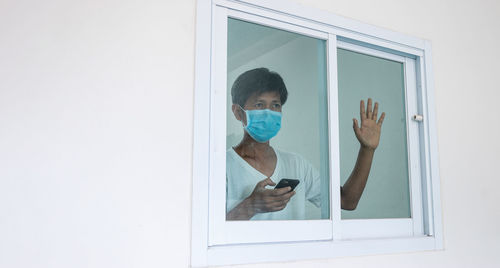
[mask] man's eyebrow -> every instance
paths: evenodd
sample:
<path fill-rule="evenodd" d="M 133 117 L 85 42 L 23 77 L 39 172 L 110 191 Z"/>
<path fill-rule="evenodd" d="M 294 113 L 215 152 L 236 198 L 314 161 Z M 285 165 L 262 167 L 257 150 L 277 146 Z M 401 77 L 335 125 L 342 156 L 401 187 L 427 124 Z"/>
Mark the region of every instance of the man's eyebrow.
<path fill-rule="evenodd" d="M 267 100 L 263 98 L 260 98 L 256 99 L 256 101 L 265 101 Z M 271 101 L 272 102 L 278 102 L 282 101 L 278 98 Z"/>
<path fill-rule="evenodd" d="M 260 102 L 266 102 L 266 99 L 262 98 L 257 98 L 255 101 L 255 103 Z M 272 100 L 271 103 L 281 103 L 281 101 L 278 97 L 278 99 Z"/>

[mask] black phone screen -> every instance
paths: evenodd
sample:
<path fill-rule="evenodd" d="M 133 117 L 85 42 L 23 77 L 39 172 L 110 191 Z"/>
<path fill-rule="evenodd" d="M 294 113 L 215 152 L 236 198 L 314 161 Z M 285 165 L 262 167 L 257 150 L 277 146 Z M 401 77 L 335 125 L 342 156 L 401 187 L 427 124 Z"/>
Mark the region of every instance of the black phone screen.
<path fill-rule="evenodd" d="M 276 184 L 275 189 L 282 188 L 290 186 L 291 187 L 291 191 L 293 191 L 297 185 L 298 185 L 300 181 L 296 179 L 289 179 L 283 178 L 285 179 L 281 179 L 277 185 Z"/>

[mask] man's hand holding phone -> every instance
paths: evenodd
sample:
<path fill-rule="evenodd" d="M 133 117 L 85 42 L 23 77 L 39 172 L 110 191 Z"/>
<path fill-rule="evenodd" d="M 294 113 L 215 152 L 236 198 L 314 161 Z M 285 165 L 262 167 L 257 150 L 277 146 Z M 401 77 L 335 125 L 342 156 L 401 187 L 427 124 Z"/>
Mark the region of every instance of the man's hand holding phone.
<path fill-rule="evenodd" d="M 268 178 L 257 183 L 252 193 L 248 198 L 250 202 L 252 208 L 255 213 L 259 213 L 279 211 L 285 208 L 290 199 L 295 193 L 295 192 L 291 186 L 287 186 L 282 188 L 268 189 L 264 188 L 267 186 L 275 186 L 276 184 L 269 178 Z"/>

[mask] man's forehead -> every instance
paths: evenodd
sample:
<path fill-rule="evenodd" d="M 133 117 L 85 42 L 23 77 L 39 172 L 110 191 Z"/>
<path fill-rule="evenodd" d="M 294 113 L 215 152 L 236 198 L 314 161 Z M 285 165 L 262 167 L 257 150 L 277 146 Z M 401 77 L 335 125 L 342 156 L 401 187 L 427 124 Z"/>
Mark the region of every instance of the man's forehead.
<path fill-rule="evenodd" d="M 267 92 L 263 92 L 259 94 L 257 93 L 252 94 L 249 99 L 250 100 L 267 100 L 271 98 L 274 101 L 280 101 L 280 96 L 278 92 L 274 91 L 271 91 Z"/>

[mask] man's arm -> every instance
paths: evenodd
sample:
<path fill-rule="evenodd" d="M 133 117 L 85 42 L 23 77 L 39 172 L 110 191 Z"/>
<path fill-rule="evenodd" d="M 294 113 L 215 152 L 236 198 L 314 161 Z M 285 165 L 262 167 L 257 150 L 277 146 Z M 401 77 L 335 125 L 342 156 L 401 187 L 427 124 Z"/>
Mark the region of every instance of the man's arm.
<path fill-rule="evenodd" d="M 341 208 L 347 210 L 354 210 L 357 206 L 365 187 L 370 171 L 374 153 L 374 149 L 364 148 L 366 147 L 361 147 L 359 151 L 357 160 L 352 172 L 348 179 L 341 189 Z"/>
<path fill-rule="evenodd" d="M 379 144 L 381 127 L 386 113 L 382 113 L 377 123 L 378 103 L 375 103 L 373 111 L 372 110 L 372 101 L 369 97 L 366 112 L 363 99 L 360 103 L 360 113 L 361 125 L 359 128 L 357 119 L 353 119 L 353 126 L 355 135 L 360 143 L 360 147 L 357 160 L 352 172 L 345 184 L 341 189 L 341 209 L 354 210 L 357 206 L 366 185 L 370 170 L 375 150 Z"/>
<path fill-rule="evenodd" d="M 251 201 L 249 198 L 246 198 L 234 208 L 226 214 L 226 220 L 248 220 L 252 218 L 256 213 L 252 208 Z"/>

